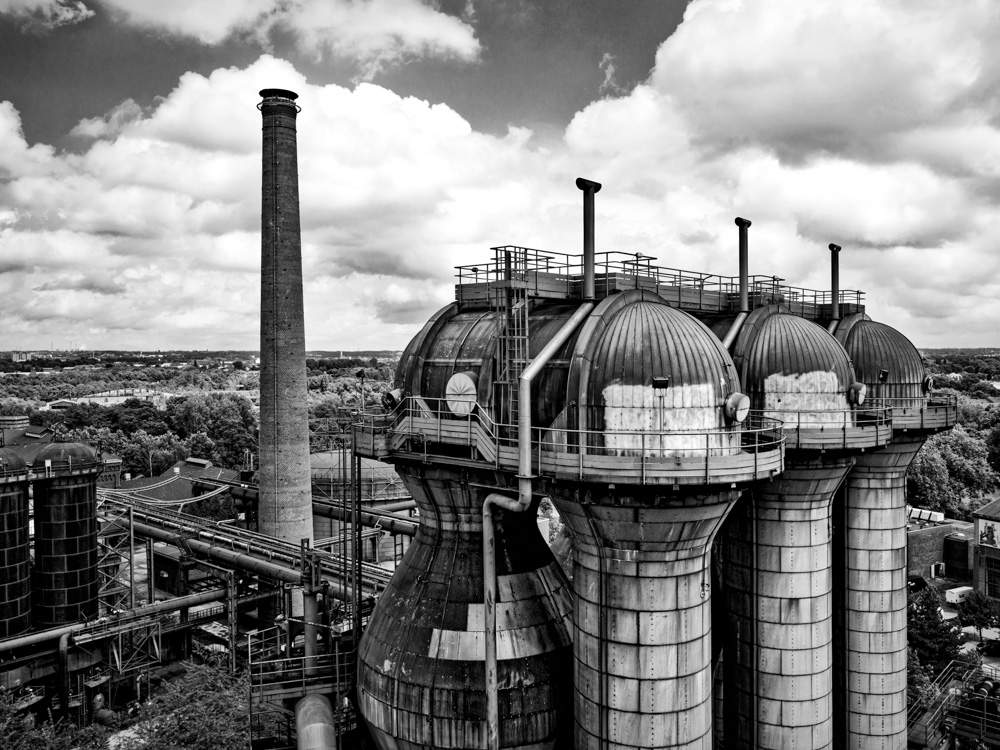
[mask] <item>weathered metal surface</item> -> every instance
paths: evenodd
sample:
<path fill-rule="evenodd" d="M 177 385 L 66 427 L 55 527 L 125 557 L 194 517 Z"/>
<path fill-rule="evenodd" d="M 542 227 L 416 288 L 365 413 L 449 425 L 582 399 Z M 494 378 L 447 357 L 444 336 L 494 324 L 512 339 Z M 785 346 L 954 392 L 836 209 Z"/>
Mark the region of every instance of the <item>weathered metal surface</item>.
<path fill-rule="evenodd" d="M 96 483 L 103 464 L 98 461 L 93 448 L 77 443 L 52 443 L 38 452 L 32 464 L 34 501 L 34 538 L 35 552 L 32 582 L 32 621 L 35 627 L 52 627 L 95 617 L 97 613 L 99 582 L 97 567 L 98 555 L 96 501 Z"/>
<path fill-rule="evenodd" d="M 482 542 L 482 502 L 491 489 L 474 486 L 495 481 L 491 473 L 400 464 L 396 467 L 420 508 L 421 527 L 376 607 L 360 646 L 358 695 L 361 711 L 380 748 L 485 748 L 486 732 Z M 497 599 L 500 747 L 552 747 L 571 732 L 571 606 L 569 584 L 538 532 L 534 512 L 510 513 L 497 509 L 496 514 Z"/>
<path fill-rule="evenodd" d="M 669 306 L 655 294 L 646 292 L 628 292 L 604 300 L 594 311 L 578 337 L 573 353 L 569 384 L 570 398 L 577 400 L 577 415 L 569 414 L 568 426 L 588 430 L 620 431 L 642 430 L 653 435 L 667 431 L 707 432 L 726 428 L 721 403 L 739 387 L 736 371 L 728 354 L 706 326 L 691 316 Z M 735 438 L 721 436 L 712 447 L 729 448 L 738 443 L 738 432 Z M 683 452 L 682 438 L 678 435 L 672 448 Z"/>
<path fill-rule="evenodd" d="M 725 699 L 727 748 L 805 748 L 816 750 L 833 746 L 832 633 L 831 500 L 853 463 L 849 456 L 790 455 L 784 475 L 757 488 L 738 505 L 727 524 L 725 570 L 731 641 L 725 657 Z"/>
<path fill-rule="evenodd" d="M 574 568 L 575 746 L 578 750 L 606 748 L 710 748 L 712 743 L 711 588 L 707 565 L 711 541 L 738 493 L 732 490 L 708 494 L 677 493 L 659 496 L 641 487 L 589 488 L 588 503 L 577 502 L 573 487 L 555 487 L 552 496 L 565 522 L 573 529 L 576 563 Z"/>
<path fill-rule="evenodd" d="M 907 468 L 924 441 L 924 437 L 896 435 L 892 444 L 884 449 L 861 456 L 847 478 L 842 512 L 843 578 L 835 583 L 843 598 L 842 613 L 835 641 L 841 664 L 837 682 L 842 699 L 837 715 L 844 722 L 837 728 L 837 746 L 857 750 L 889 750 L 906 746 L 907 629 L 906 624 L 907 591 L 905 474 Z"/>
<path fill-rule="evenodd" d="M 260 531 L 274 537 L 293 542 L 313 537 L 312 506 L 310 476 L 301 253 L 298 189 L 295 93 L 271 89 L 261 92 L 262 136 L 261 300 L 260 447 L 259 483 L 260 493 L 258 512 Z"/>
<path fill-rule="evenodd" d="M 30 578 L 28 477 L 26 464 L 13 452 L 7 449 L 0 449 L 0 640 L 28 631 L 31 623 L 31 601 Z"/>

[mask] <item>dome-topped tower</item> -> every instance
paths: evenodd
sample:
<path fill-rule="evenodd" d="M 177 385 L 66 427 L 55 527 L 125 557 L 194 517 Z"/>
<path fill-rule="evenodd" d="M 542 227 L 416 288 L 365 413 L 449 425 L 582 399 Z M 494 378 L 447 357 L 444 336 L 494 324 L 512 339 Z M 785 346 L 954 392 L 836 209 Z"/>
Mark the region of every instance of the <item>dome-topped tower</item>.
<path fill-rule="evenodd" d="M 754 310 L 733 344 L 734 358 L 752 407 L 785 425 L 786 467 L 782 476 L 753 488 L 734 511 L 726 526 L 723 549 L 730 631 L 737 647 L 727 650 L 724 661 L 726 745 L 742 749 L 802 747 L 818 750 L 831 747 L 833 735 L 831 500 L 853 464 L 853 455 L 885 444 L 890 437 L 887 411 L 862 411 L 863 389 L 856 384 L 847 352 L 831 334 L 811 321 L 787 313 L 775 304 Z"/>
<path fill-rule="evenodd" d="M 571 527 L 576 551 L 574 625 L 576 748 L 631 747 L 711 747 L 711 592 L 708 556 L 713 538 L 738 494 L 732 483 L 748 476 L 739 474 L 745 409 L 732 359 L 707 327 L 652 293 L 635 291 L 609 297 L 596 306 L 575 340 L 568 381 L 569 425 L 575 400 L 581 453 L 614 456 L 601 476 L 588 475 L 585 482 L 557 479 L 545 483 L 565 522 Z"/>
<path fill-rule="evenodd" d="M 834 584 L 842 598 L 842 625 L 835 630 L 835 648 L 839 656 L 838 683 L 843 702 L 836 714 L 843 719 L 835 728 L 838 748 L 894 748 L 906 745 L 907 629 L 906 493 L 905 480 L 906 470 L 929 434 L 954 425 L 958 412 L 954 400 L 934 397 L 919 352 L 903 334 L 860 313 L 841 320 L 835 332 L 853 361 L 858 376 L 874 400 L 892 410 L 892 443 L 881 450 L 859 456 L 847 479 L 844 506 L 838 509 L 838 537 L 834 542 L 844 558 L 843 577 Z"/>
<path fill-rule="evenodd" d="M 35 563 L 33 578 L 33 622 L 38 627 L 50 627 L 97 616 L 99 582 L 97 567 L 98 560 L 96 486 L 103 464 L 93 448 L 81 443 L 53 442 L 39 450 L 32 463 L 34 482 Z"/>

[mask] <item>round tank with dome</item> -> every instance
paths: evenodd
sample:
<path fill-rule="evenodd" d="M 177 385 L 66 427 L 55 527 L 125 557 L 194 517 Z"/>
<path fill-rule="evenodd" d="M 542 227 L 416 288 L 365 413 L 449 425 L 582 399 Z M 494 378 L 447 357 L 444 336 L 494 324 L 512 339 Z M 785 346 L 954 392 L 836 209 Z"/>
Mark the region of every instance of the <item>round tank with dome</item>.
<path fill-rule="evenodd" d="M 93 448 L 80 443 L 54 442 L 40 449 L 32 462 L 34 501 L 35 556 L 32 582 L 33 624 L 39 628 L 55 626 L 92 618 L 97 616 L 99 582 L 97 566 L 98 560 L 96 486 L 103 464 Z"/>
<path fill-rule="evenodd" d="M 11 449 L 0 448 L 0 560 L 2 571 L 0 578 L 0 639 L 8 638 L 22 633 L 29 629 L 31 624 L 31 613 L 29 521 L 28 469 L 23 460 Z"/>

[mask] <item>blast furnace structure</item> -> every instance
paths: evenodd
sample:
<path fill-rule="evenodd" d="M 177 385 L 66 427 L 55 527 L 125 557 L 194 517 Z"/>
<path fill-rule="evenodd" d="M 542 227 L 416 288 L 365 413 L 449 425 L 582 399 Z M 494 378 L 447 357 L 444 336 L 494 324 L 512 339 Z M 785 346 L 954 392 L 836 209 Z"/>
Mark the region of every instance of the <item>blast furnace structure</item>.
<path fill-rule="evenodd" d="M 513 246 L 495 247 L 492 263 L 459 267 L 455 302 L 438 312 L 406 348 L 383 415 L 367 415 L 355 428 L 355 451 L 394 464 L 421 507 L 421 530 L 374 612 L 359 653 L 359 707 L 380 748 L 565 748 L 590 749 L 730 747 L 889 748 L 905 745 L 905 526 L 903 475 L 925 435 L 955 424 L 955 399 L 933 396 L 916 351 L 900 334 L 866 318 L 862 292 L 840 289 L 836 250 L 830 291 L 785 287 L 777 277 L 749 275 L 747 220 L 739 219 L 739 276 L 723 277 L 658 267 L 643 255 L 595 252 L 593 203 L 601 185 L 582 178 L 584 255 L 570 256 Z M 572 534 L 575 560 L 572 592 L 535 529 L 535 510 L 541 497 L 551 498 Z M 713 717 L 712 673 L 722 658 L 724 679 Z M 726 594 L 713 603 L 716 585 Z"/>

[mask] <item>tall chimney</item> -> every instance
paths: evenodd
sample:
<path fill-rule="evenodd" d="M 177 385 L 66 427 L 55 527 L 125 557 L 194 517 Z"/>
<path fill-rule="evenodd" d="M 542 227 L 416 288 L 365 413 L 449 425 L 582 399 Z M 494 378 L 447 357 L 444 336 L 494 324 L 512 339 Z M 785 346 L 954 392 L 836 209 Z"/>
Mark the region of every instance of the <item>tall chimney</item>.
<path fill-rule="evenodd" d="M 842 248 L 838 245 L 831 243 L 829 247 L 831 254 L 831 327 L 840 318 L 839 302 L 839 252 Z"/>
<path fill-rule="evenodd" d="M 594 300 L 596 295 L 595 280 L 595 242 L 594 195 L 601 189 L 602 184 L 582 178 L 577 178 L 576 186 L 584 192 L 583 230 L 584 234 L 584 274 L 583 299 Z"/>
<path fill-rule="evenodd" d="M 748 288 L 749 284 L 748 263 L 748 229 L 753 223 L 749 220 L 737 217 L 735 223 L 739 229 L 739 282 L 740 304 L 740 312 L 750 312 Z"/>
<path fill-rule="evenodd" d="M 313 538 L 307 403 L 301 251 L 296 138 L 297 94 L 282 89 L 266 89 L 259 92 L 263 100 L 258 106 L 263 118 L 262 204 L 261 350 L 260 401 L 259 529 L 263 533 L 292 542 Z"/>

